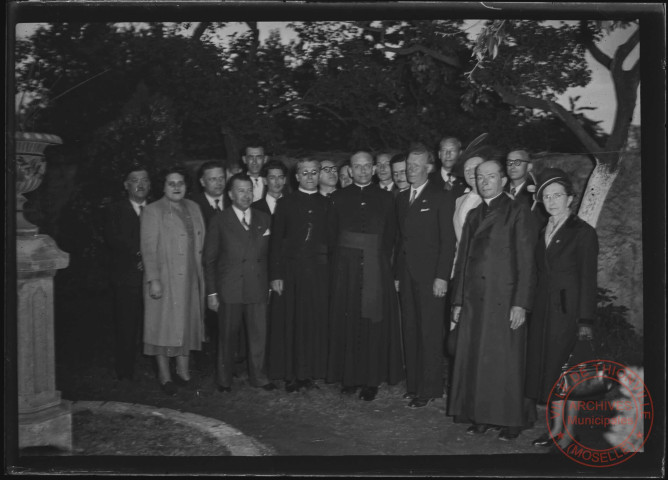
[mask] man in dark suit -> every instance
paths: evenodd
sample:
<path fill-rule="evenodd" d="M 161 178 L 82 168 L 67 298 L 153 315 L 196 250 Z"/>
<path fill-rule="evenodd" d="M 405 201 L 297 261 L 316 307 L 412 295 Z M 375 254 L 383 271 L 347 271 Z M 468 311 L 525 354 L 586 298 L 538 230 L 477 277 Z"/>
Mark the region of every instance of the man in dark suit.
<path fill-rule="evenodd" d="M 251 385 L 271 391 L 277 387 L 268 381 L 265 371 L 266 316 L 269 287 L 268 276 L 268 249 L 271 218 L 265 213 L 250 208 L 252 201 L 252 183 L 248 175 L 238 174 L 230 178 L 229 195 L 232 201 L 232 207 L 213 217 L 206 234 L 203 257 L 208 308 L 218 312 L 219 318 L 218 330 L 219 334 L 217 376 L 218 391 L 230 392 L 234 367 L 234 347 L 244 319 L 248 335 L 248 358 L 249 380 Z"/>
<path fill-rule="evenodd" d="M 323 160 L 320 164 L 320 171 L 318 179 L 318 190 L 321 195 L 329 198 L 334 192 L 338 183 L 338 168 L 332 160 Z"/>
<path fill-rule="evenodd" d="M 397 215 L 400 232 L 396 249 L 395 276 L 400 294 L 407 383 L 406 399 L 411 397 L 410 408 L 424 407 L 432 400 L 443 396 L 442 347 L 445 330 L 443 319 L 445 315 L 445 297 L 452 267 L 456 241 L 453 223 L 455 201 L 451 193 L 428 181 L 428 174 L 433 166 L 433 157 L 426 149 L 414 149 L 409 152 L 407 160 L 407 178 L 411 186 L 397 197 Z"/>
<path fill-rule="evenodd" d="M 146 167 L 134 163 L 128 170 L 124 180 L 124 186 L 128 197 L 109 206 L 105 227 L 105 237 L 111 252 L 111 279 L 114 296 L 115 346 L 115 368 L 118 380 L 133 379 L 135 361 L 138 349 L 140 328 L 143 323 L 143 265 L 140 250 L 140 214 L 147 201 L 150 190 L 150 180 Z"/>
<path fill-rule="evenodd" d="M 269 158 L 265 154 L 263 146 L 250 146 L 246 148 L 245 153 L 242 157 L 242 161 L 246 169 L 246 174 L 250 177 L 253 188 L 253 201 L 257 201 L 265 197 L 267 188 L 266 181 L 261 175 L 263 166 Z"/>
<path fill-rule="evenodd" d="M 276 206 L 276 202 L 283 196 L 283 192 L 286 184 L 288 171 L 284 163 L 279 160 L 271 160 L 264 164 L 261 172 L 261 176 L 266 179 L 267 186 L 266 193 L 263 198 L 252 203 L 251 207 L 264 212 L 270 215 L 274 214 Z"/>
<path fill-rule="evenodd" d="M 377 177 L 380 188 L 391 193 L 396 189 L 392 178 L 391 163 L 392 153 L 388 152 L 380 152 L 375 157 L 376 177 Z"/>
<path fill-rule="evenodd" d="M 192 195 L 192 200 L 199 204 L 206 225 L 213 215 L 222 211 L 225 207 L 229 206 L 229 199 L 226 199 L 224 193 L 226 182 L 226 175 L 223 167 L 219 162 L 209 161 L 201 165 L 199 172 L 199 181 L 204 191 Z"/>
<path fill-rule="evenodd" d="M 439 143 L 439 148 L 438 157 L 441 162 L 441 168 L 433 172 L 429 176 L 429 180 L 441 188 L 451 191 L 455 199 L 464 194 L 467 187 L 464 179 L 455 175 L 453 170 L 459 159 L 462 153 L 460 140 L 454 137 L 444 137 Z"/>
<path fill-rule="evenodd" d="M 391 162 L 390 161 L 393 180 L 395 187 L 392 191 L 396 197 L 401 192 L 408 189 L 410 185 L 407 180 L 406 161 L 407 153 L 398 153 L 392 157 Z"/>
<path fill-rule="evenodd" d="M 536 222 L 538 231 L 547 223 L 548 217 L 542 204 L 534 202 L 534 195 L 536 187 L 535 183 L 531 174 L 533 166 L 529 151 L 523 147 L 515 147 L 508 153 L 506 161 L 506 169 L 509 180 L 505 186 L 504 191 L 508 192 L 514 200 L 526 203 L 532 210 L 533 217 Z"/>
<path fill-rule="evenodd" d="M 511 440 L 517 437 L 522 429 L 531 425 L 536 419 L 535 406 L 524 396 L 526 333 L 526 315 L 532 307 L 536 276 L 535 271 L 534 251 L 538 235 L 527 204 L 514 201 L 502 190 L 507 180 L 502 164 L 496 160 L 487 160 L 476 168 L 476 185 L 483 202 L 469 213 L 464 225 L 455 266 L 452 315 L 454 324 L 459 323 L 452 377 L 448 415 L 455 416 L 455 421 L 472 423 L 466 433 L 475 435 L 484 433 L 491 428 L 501 427 L 500 440 Z"/>

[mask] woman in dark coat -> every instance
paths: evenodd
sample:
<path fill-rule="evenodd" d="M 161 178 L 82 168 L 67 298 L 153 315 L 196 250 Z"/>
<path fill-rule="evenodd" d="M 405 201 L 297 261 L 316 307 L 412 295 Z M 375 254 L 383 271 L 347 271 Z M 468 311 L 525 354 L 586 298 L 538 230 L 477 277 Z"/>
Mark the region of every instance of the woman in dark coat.
<path fill-rule="evenodd" d="M 569 211 L 574 198 L 573 186 L 566 173 L 559 169 L 548 168 L 541 176 L 540 185 L 536 194 L 536 200 L 543 203 L 550 217 L 547 225 L 541 232 L 536 250 L 537 275 L 538 281 L 532 316 L 529 327 L 526 380 L 526 396 L 546 403 L 551 391 L 561 374 L 561 367 L 568 359 L 578 339 L 592 338 L 591 325 L 595 316 L 596 304 L 598 241 L 595 229 Z M 552 440 L 547 433 L 533 442 L 536 446 L 551 446 Z M 556 437 L 561 431 L 563 423 L 561 418 L 555 418 L 551 434 Z M 560 443 L 566 443 L 571 440 L 566 434 Z"/>

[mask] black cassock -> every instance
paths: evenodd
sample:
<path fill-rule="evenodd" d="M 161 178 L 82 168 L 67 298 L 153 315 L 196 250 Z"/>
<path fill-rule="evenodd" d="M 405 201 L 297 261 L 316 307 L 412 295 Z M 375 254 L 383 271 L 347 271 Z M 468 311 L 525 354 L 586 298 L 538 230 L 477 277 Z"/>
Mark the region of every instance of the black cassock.
<path fill-rule="evenodd" d="M 328 222 L 329 240 L 332 244 L 330 313 L 329 348 L 327 378 L 328 382 L 341 382 L 343 386 L 377 386 L 384 381 L 394 385 L 404 377 L 401 349 L 401 337 L 397 296 L 394 286 L 390 262 L 396 231 L 396 221 L 393 195 L 374 184 L 362 188 L 353 184 L 332 194 L 331 216 Z"/>
<path fill-rule="evenodd" d="M 270 280 L 282 279 L 284 283 L 283 295 L 271 292 L 270 312 L 267 347 L 267 371 L 269 378 L 291 380 L 313 378 L 325 378 L 327 355 L 328 284 L 327 241 L 326 223 L 330 201 L 316 192 L 310 195 L 298 190 L 280 199 L 277 203 L 273 220 L 270 244 Z"/>

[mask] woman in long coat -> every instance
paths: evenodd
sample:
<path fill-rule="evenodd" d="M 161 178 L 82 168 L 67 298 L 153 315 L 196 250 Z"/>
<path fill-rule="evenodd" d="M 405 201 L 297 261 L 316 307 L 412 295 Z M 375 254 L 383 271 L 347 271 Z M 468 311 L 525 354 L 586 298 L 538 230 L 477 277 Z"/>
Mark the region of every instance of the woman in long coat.
<path fill-rule="evenodd" d="M 144 333 L 144 354 L 156 357 L 161 388 L 170 396 L 176 393 L 174 382 L 184 385 L 189 381 L 189 355 L 191 350 L 200 350 L 203 339 L 204 289 L 202 254 L 205 226 L 199 206 L 194 202 L 185 198 L 187 174 L 184 168 L 176 166 L 161 173 L 164 197 L 144 208 L 141 217 L 141 251 L 144 264 L 144 300 L 145 304 Z M 168 362 L 171 357 L 176 357 L 176 377 L 173 383 Z"/>
<path fill-rule="evenodd" d="M 595 316 L 596 304 L 598 242 L 595 229 L 569 211 L 574 198 L 573 186 L 566 173 L 559 169 L 550 169 L 543 172 L 536 199 L 543 203 L 550 217 L 547 226 L 542 230 L 536 250 L 537 276 L 538 280 L 533 313 L 529 327 L 527 359 L 526 396 L 542 402 L 547 401 L 551 391 L 561 374 L 561 367 L 568 359 L 578 338 L 592 338 L 591 324 Z M 538 446 L 550 446 L 553 441 L 546 435 L 537 439 L 533 443 Z M 556 418 L 551 432 L 554 437 L 562 430 L 562 418 Z"/>

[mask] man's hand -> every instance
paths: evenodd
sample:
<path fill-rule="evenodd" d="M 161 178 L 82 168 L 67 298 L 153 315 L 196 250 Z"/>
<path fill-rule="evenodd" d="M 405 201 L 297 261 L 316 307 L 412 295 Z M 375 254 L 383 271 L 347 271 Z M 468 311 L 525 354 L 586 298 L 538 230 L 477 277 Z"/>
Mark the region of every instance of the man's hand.
<path fill-rule="evenodd" d="M 578 339 L 581 340 L 592 340 L 593 338 L 593 331 L 590 325 L 579 325 L 578 330 Z"/>
<path fill-rule="evenodd" d="M 161 282 L 158 280 L 151 280 L 149 283 L 149 293 L 150 297 L 154 299 L 158 299 L 162 297 L 162 289 Z"/>
<path fill-rule="evenodd" d="M 394 283 L 395 288 L 396 292 L 399 292 L 400 290 L 400 282 L 399 280 L 395 280 Z"/>
<path fill-rule="evenodd" d="M 282 279 L 276 279 L 278 280 L 273 280 L 270 282 L 270 286 L 271 290 L 275 291 L 277 294 L 282 295 L 283 290 L 284 286 L 284 283 Z"/>
<path fill-rule="evenodd" d="M 219 303 L 218 296 L 216 295 L 208 295 L 207 298 L 207 307 L 211 310 L 216 312 L 218 311 Z"/>
<path fill-rule="evenodd" d="M 512 306 L 510 312 L 510 327 L 513 331 L 523 325 L 526 319 L 526 311 L 524 308 L 517 306 Z"/>
<path fill-rule="evenodd" d="M 447 289 L 447 281 L 442 279 L 437 278 L 434 280 L 433 287 L 433 295 L 438 298 L 443 297 L 445 296 Z"/>
<path fill-rule="evenodd" d="M 458 322 L 459 324 L 461 310 L 462 306 L 453 306 L 451 312 L 452 310 L 451 330 L 454 329 L 454 324 L 455 326 Z"/>

